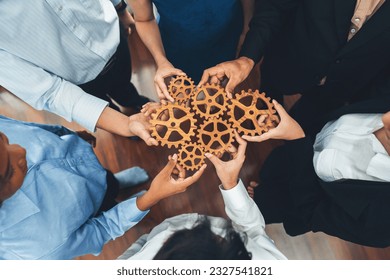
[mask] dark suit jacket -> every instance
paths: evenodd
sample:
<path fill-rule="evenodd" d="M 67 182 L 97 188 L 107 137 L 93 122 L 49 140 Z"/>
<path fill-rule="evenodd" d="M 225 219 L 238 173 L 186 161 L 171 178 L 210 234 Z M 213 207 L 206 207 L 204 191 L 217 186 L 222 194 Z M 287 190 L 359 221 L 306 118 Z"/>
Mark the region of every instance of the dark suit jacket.
<path fill-rule="evenodd" d="M 242 48 L 240 55 L 249 57 L 257 63 L 264 55 L 264 60 L 262 64 L 262 81 L 274 90 L 285 94 L 304 93 L 313 91 L 323 77 L 327 77 L 325 85 L 320 88 L 330 93 L 341 102 L 350 101 L 357 97 L 364 98 L 371 94 L 378 94 L 378 86 L 386 82 L 390 90 L 390 71 L 390 4 L 387 0 L 380 8 L 363 26 L 348 43 L 347 38 L 355 6 L 357 0 L 257 0 L 254 16 L 250 24 L 250 28 Z M 389 89 L 386 94 L 390 93 Z"/>
<path fill-rule="evenodd" d="M 313 165 L 313 142 L 309 136 L 305 138 L 287 142 L 283 147 L 285 153 L 280 155 L 280 161 L 288 160 L 292 175 L 289 179 L 288 190 L 292 201 L 293 207 L 283 222 L 287 233 L 291 235 L 296 235 L 311 231 L 321 231 L 348 241 L 364 245 L 376 247 L 386 247 L 390 245 L 390 183 L 375 182 L 356 180 L 346 180 L 327 183 L 320 180 L 316 175 Z M 348 106 L 331 115 L 335 118 L 350 113 L 382 113 L 390 111 L 390 96 Z"/>

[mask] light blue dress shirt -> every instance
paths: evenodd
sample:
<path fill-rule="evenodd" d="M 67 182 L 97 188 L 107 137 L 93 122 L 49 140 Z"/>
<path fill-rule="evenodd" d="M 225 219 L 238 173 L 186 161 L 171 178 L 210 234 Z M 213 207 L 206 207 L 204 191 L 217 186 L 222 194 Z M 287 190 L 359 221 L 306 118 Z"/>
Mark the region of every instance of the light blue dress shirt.
<path fill-rule="evenodd" d="M 34 1 L 14 0 L 0 0 L 0 84 L 14 94 L 38 110 L 47 110 L 57 114 L 70 121 L 75 121 L 91 131 L 95 129 L 96 123 L 107 102 L 85 93 L 78 85 L 92 80 L 98 75 L 115 52 L 119 42 L 119 27 L 118 18 L 113 5 L 117 5 L 121 0 L 94 0 L 38 0 Z"/>
<path fill-rule="evenodd" d="M 139 211 L 136 205 L 136 198 L 134 197 L 120 203 L 113 208 L 94 218 L 94 216 L 100 206 L 106 191 L 106 172 L 98 161 L 91 146 L 74 133 L 63 127 L 59 126 L 41 125 L 21 122 L 0 116 L 0 131 L 6 134 L 10 142 L 18 144 L 25 148 L 27 152 L 28 171 L 22 186 L 12 197 L 4 201 L 0 209 L 0 259 L 69 259 L 86 254 L 99 254 L 104 244 L 110 240 L 120 236 L 126 231 L 140 221 L 149 211 Z"/>

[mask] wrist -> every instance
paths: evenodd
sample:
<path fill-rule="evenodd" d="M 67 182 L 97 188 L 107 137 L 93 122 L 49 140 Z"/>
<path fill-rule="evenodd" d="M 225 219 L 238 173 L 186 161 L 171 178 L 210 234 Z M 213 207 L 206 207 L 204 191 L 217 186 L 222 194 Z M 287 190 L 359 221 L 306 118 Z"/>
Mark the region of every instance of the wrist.
<path fill-rule="evenodd" d="M 222 184 L 222 188 L 226 190 L 228 190 L 234 188 L 238 183 L 238 177 L 237 179 L 233 180 L 235 179 L 229 180 L 225 180 L 221 182 Z"/>
<path fill-rule="evenodd" d="M 137 196 L 136 204 L 139 210 L 144 211 L 148 210 L 149 209 L 159 201 L 160 200 L 155 199 L 150 193 L 150 191 L 147 191 L 146 193 L 138 197 Z"/>
<path fill-rule="evenodd" d="M 116 4 L 115 8 L 118 14 L 120 14 L 124 13 L 127 7 L 127 5 L 126 1 L 122 0 L 121 1 L 117 6 Z"/>
<path fill-rule="evenodd" d="M 239 63 L 246 68 L 250 70 L 254 67 L 255 63 L 252 59 L 249 58 L 244 56 L 240 56 L 242 57 L 237 58 L 237 62 Z"/>

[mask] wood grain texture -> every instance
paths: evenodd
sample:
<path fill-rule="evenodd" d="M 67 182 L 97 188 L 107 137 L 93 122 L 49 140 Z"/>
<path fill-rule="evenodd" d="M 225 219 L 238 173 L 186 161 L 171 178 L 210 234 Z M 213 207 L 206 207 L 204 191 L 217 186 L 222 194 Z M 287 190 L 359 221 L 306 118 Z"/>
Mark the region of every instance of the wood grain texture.
<path fill-rule="evenodd" d="M 78 259 L 114 259 L 130 246 L 138 237 L 147 232 L 166 218 L 182 213 L 195 212 L 210 215 L 226 217 L 222 198 L 217 187 L 219 182 L 210 162 L 201 179 L 184 193 L 168 198 L 154 206 L 144 220 L 130 230 L 123 236 L 106 244 L 101 254 L 97 256 L 88 255 L 79 257 Z M 309 233 L 296 237 L 288 236 L 281 225 L 268 225 L 267 230 L 268 234 L 273 238 L 278 248 L 290 259 L 385 259 L 390 259 L 390 249 L 377 249 L 357 245 L 320 233 Z M 146 169 L 152 179 L 165 165 L 168 157 L 175 150 L 159 147 L 147 147 L 143 142 L 131 140 L 123 137 L 112 135 L 99 129 L 95 134 L 97 138 L 96 154 L 104 167 L 116 172 L 136 165 Z M 133 32 L 130 38 L 130 42 L 134 73 L 132 80 L 140 93 L 156 100 L 153 82 L 155 67 L 149 53 L 140 41 L 137 33 Z M 75 130 L 82 129 L 76 124 L 70 123 L 50 113 L 36 111 L 4 89 L 0 88 L 0 114 L 21 120 L 42 123 L 58 123 Z M 274 147 L 282 143 L 275 141 L 268 141 L 264 143 L 249 143 L 247 151 L 247 158 L 241 173 L 241 177 L 245 183 L 255 178 L 265 159 Z M 259 84 L 259 70 L 257 66 L 250 77 L 239 86 L 241 89 L 258 88 Z M 121 193 L 121 198 L 125 199 L 135 192 L 148 187 L 149 182 L 132 190 L 126 190 Z M 291 105 L 297 97 L 287 99 L 287 105 Z"/>

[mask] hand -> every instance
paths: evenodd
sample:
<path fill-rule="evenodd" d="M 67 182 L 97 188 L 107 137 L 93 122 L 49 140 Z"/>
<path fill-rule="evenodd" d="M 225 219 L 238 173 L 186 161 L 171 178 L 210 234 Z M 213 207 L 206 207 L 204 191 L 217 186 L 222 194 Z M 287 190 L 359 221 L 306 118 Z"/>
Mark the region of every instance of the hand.
<path fill-rule="evenodd" d="M 165 63 L 159 65 L 156 72 L 154 80 L 154 82 L 157 94 L 160 99 L 161 100 L 166 99 L 174 103 L 174 99 L 169 95 L 168 89 L 165 83 L 165 78 L 172 76 L 178 75 L 179 76 L 186 76 L 186 74 L 181 70 L 174 67 L 170 62 L 166 61 Z"/>
<path fill-rule="evenodd" d="M 128 126 L 130 133 L 139 137 L 149 146 L 153 146 L 151 145 L 157 146 L 158 144 L 157 140 L 156 140 L 150 135 L 151 125 L 148 120 L 151 118 L 145 117 L 143 113 L 139 113 L 133 115 L 129 117 L 129 122 Z"/>
<path fill-rule="evenodd" d="M 141 111 L 145 116 L 145 117 L 149 117 L 150 116 L 157 111 L 157 109 L 161 108 L 162 105 L 166 105 L 167 103 L 167 101 L 162 99 L 160 103 L 154 102 L 149 102 L 143 105 Z M 162 120 L 166 120 L 167 118 L 164 119 L 164 115 L 162 119 Z"/>
<path fill-rule="evenodd" d="M 95 136 L 91 134 L 86 131 L 76 131 L 77 135 L 85 141 L 89 143 L 92 147 L 96 147 L 96 138 Z"/>
<path fill-rule="evenodd" d="M 177 154 L 175 154 L 169 158 L 169 162 L 163 169 L 155 178 L 152 182 L 150 187 L 148 191 L 142 196 L 137 199 L 137 205 L 139 209 L 143 211 L 148 209 L 155 204 L 161 200 L 167 197 L 171 196 L 175 194 L 184 192 L 187 188 L 198 180 L 201 176 L 206 168 L 206 163 L 195 173 L 191 176 L 186 178 L 186 174 L 184 169 L 177 164 Z M 177 179 L 174 179 L 172 176 L 176 170 L 177 175 Z"/>
<path fill-rule="evenodd" d="M 119 13 L 118 14 L 119 19 L 122 24 L 122 25 L 125 29 L 125 32 L 129 35 L 130 35 L 132 31 L 131 26 L 133 26 L 135 25 L 135 21 L 134 19 L 127 9 L 126 8 L 123 12 Z"/>
<path fill-rule="evenodd" d="M 232 160 L 225 162 L 219 159 L 214 155 L 207 153 L 205 155 L 214 165 L 218 176 L 222 183 L 224 189 L 231 189 L 237 185 L 239 173 L 245 160 L 245 152 L 247 144 L 238 134 L 235 130 L 235 138 L 239 145 L 238 149 L 233 148 L 235 149 L 231 151 Z"/>
<path fill-rule="evenodd" d="M 273 104 L 274 104 L 275 108 L 279 115 L 281 120 L 277 127 L 271 129 L 267 132 L 259 136 L 248 136 L 244 135 L 242 138 L 248 141 L 255 142 L 261 142 L 270 139 L 276 139 L 293 140 L 305 137 L 305 133 L 301 127 L 285 110 L 276 100 L 272 100 Z M 264 122 L 264 118 L 260 117 L 258 121 L 260 123 Z"/>
<path fill-rule="evenodd" d="M 236 86 L 248 77 L 254 65 L 254 61 L 248 58 L 244 57 L 237 58 L 238 59 L 221 63 L 213 67 L 209 68 L 204 71 L 201 79 L 198 86 L 200 86 L 207 82 L 219 84 L 226 76 L 229 80 L 225 88 L 225 92 L 226 91 L 229 98 L 232 98 L 232 94 Z"/>

